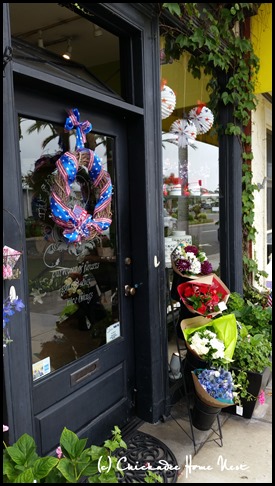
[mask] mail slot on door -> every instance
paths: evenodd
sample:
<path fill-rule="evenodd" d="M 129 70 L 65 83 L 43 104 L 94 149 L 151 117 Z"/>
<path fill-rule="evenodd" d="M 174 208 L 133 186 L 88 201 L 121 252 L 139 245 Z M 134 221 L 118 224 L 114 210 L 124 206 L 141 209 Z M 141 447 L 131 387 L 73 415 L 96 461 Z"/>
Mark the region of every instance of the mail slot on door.
<path fill-rule="evenodd" d="M 77 385 L 78 384 L 85 379 L 89 377 L 96 371 L 99 369 L 99 358 L 91 363 L 83 367 L 70 375 L 70 380 L 71 386 Z"/>

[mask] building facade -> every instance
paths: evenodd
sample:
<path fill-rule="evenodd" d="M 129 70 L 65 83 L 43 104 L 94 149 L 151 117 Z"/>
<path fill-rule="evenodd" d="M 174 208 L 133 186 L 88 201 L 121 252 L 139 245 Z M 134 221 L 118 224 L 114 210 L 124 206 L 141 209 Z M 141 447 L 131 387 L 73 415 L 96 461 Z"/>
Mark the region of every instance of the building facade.
<path fill-rule="evenodd" d="M 4 298 L 14 292 L 24 303 L 24 309 L 14 314 L 8 323 L 11 342 L 4 350 L 4 395 L 5 421 L 9 426 L 10 444 L 26 431 L 35 437 L 41 455 L 54 452 L 64 426 L 89 439 L 90 443 L 102 443 L 115 424 L 122 428 L 137 418 L 153 424 L 169 413 L 170 399 L 168 373 L 167 332 L 167 268 L 165 254 L 165 220 L 166 216 L 163 190 L 164 168 L 163 133 L 160 89 L 163 73 L 160 68 L 161 45 L 157 4 L 63 4 L 3 4 L 4 45 L 3 116 L 4 245 L 20 252 L 19 273 L 14 279 L 4 279 Z M 208 204 L 219 211 L 218 267 L 222 279 L 231 290 L 242 292 L 242 253 L 240 148 L 236 140 L 225 136 L 215 145 L 219 176 L 217 192 L 200 193 L 200 203 L 209 199 Z M 211 247 L 201 229 L 191 237 L 197 242 Z M 93 216 L 92 226 L 85 226 L 87 213 Z M 95 238 L 86 237 L 91 227 L 96 227 Z M 170 153 L 170 161 L 178 163 L 178 154 Z M 225 109 L 222 118 L 225 124 L 231 118 Z M 185 231 L 177 212 L 178 231 Z M 103 237 L 96 224 L 103 224 Z M 97 208 L 103 196 L 102 212 Z M 63 60 L 64 50 L 71 59 Z M 60 212 L 54 214 L 53 203 Z M 190 225 L 186 227 L 187 236 L 191 230 Z M 198 178 L 194 169 L 194 184 Z M 217 226 L 210 230 L 217 233 Z M 110 210 L 106 218 L 104 210 Z"/>

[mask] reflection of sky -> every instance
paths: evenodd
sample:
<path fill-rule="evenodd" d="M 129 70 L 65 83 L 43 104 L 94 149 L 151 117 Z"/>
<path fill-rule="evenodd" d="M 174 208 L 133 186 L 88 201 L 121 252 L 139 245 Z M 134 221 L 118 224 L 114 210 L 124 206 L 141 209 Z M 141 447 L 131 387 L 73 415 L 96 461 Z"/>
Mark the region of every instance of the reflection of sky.
<path fill-rule="evenodd" d="M 218 188 L 219 182 L 219 178 L 218 147 L 201 142 L 195 140 L 194 144 L 197 148 L 188 147 L 188 181 L 191 186 L 197 184 L 198 180 L 202 180 L 202 187 L 214 191 Z M 57 137 L 47 145 L 45 149 L 42 148 L 42 141 L 51 134 L 50 128 L 41 129 L 40 132 L 35 131 L 30 135 L 26 134 L 26 130 L 35 122 L 32 120 L 22 120 L 21 127 L 23 137 L 20 141 L 21 161 L 22 175 L 26 175 L 30 171 L 34 170 L 34 163 L 43 155 L 48 154 L 53 155 L 60 150 Z M 163 173 L 166 178 L 173 172 L 176 178 L 179 176 L 178 157 L 178 145 L 168 142 L 163 142 Z M 102 144 L 95 149 L 98 156 L 102 159 L 104 169 L 105 161 L 105 148 Z M 165 140 L 175 138 L 174 134 L 164 134 L 163 139 Z"/>
<path fill-rule="evenodd" d="M 49 154 L 53 155 L 59 150 L 58 143 L 58 137 L 51 142 L 47 145 L 46 149 L 42 149 L 42 143 L 44 139 L 50 135 L 51 131 L 48 129 L 41 129 L 40 132 L 35 131 L 30 136 L 26 132 L 29 127 L 34 124 L 34 120 L 23 120 L 21 123 L 21 130 L 23 138 L 20 141 L 20 145 L 21 167 L 22 175 L 26 175 L 30 171 L 34 170 L 35 161 L 39 159 L 43 155 Z"/>
<path fill-rule="evenodd" d="M 43 128 L 38 132 L 37 130 L 29 134 L 26 133 L 27 129 L 34 124 L 34 120 L 23 120 L 21 123 L 21 129 L 23 138 L 20 141 L 20 145 L 21 167 L 22 175 L 25 176 L 29 171 L 33 171 L 35 163 L 38 159 L 44 155 L 53 155 L 57 152 L 60 151 L 60 147 L 58 145 L 58 136 L 50 142 L 49 142 L 44 150 L 42 147 L 42 143 L 46 138 L 50 136 L 52 132 L 49 128 Z M 102 159 L 103 157 L 103 167 L 104 169 L 105 158 L 104 154 L 106 149 L 103 145 L 99 145 L 96 150 L 97 155 Z"/>
<path fill-rule="evenodd" d="M 198 141 L 194 141 L 194 146 L 197 148 L 188 147 L 188 181 L 192 189 L 192 185 L 197 185 L 199 179 L 202 181 L 202 187 L 214 192 L 218 188 L 219 182 L 219 172 L 218 147 Z M 170 142 L 163 142 L 163 147 L 162 151 L 163 157 L 163 174 L 166 178 L 172 173 L 174 173 L 175 177 L 179 177 L 178 146 Z M 172 139 L 175 137 L 167 133 L 163 135 L 163 140 Z"/>

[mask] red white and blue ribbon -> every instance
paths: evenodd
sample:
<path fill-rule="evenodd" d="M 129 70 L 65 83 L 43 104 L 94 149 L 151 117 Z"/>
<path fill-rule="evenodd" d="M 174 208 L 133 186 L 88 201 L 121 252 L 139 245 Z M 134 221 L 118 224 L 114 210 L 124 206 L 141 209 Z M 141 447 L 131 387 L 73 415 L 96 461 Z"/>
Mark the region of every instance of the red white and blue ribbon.
<path fill-rule="evenodd" d="M 76 129 L 76 149 L 78 150 L 84 148 L 84 144 L 86 143 L 86 134 L 90 132 L 92 129 L 92 124 L 88 121 L 80 122 L 80 114 L 77 108 L 75 108 L 69 111 L 69 117 L 66 119 L 65 128 L 66 131 L 71 131 L 72 129 Z"/>
<path fill-rule="evenodd" d="M 89 154 L 89 162 L 87 168 L 89 175 L 94 187 L 98 186 L 104 176 L 106 182 L 100 190 L 99 198 L 95 206 L 93 215 L 89 214 L 85 209 L 76 204 L 73 209 L 67 206 L 61 198 L 53 191 L 50 200 L 50 205 L 53 221 L 64 229 L 63 234 L 66 239 L 71 243 L 76 243 L 88 239 L 92 228 L 100 233 L 108 229 L 112 221 L 110 218 L 96 217 L 98 213 L 110 205 L 112 196 L 112 185 L 110 175 L 102 167 L 100 158 L 92 150 L 84 148 L 81 152 L 86 150 Z M 66 195 L 69 196 L 73 182 L 75 181 L 78 169 L 78 163 L 76 157 L 72 154 L 67 152 L 59 158 L 56 164 L 59 174 L 64 179 Z"/>

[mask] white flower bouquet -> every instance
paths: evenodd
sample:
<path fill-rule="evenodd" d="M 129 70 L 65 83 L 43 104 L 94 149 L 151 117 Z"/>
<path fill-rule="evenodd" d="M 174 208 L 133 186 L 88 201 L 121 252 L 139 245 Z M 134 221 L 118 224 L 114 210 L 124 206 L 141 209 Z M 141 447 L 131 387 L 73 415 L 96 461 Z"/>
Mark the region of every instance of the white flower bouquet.
<path fill-rule="evenodd" d="M 228 314 L 211 320 L 206 317 L 200 316 L 181 321 L 181 327 L 186 344 L 187 349 L 191 352 L 198 358 L 207 362 L 215 366 L 225 364 L 232 361 L 237 341 L 237 322 L 234 314 Z"/>
<path fill-rule="evenodd" d="M 216 333 L 210 330 L 210 328 L 206 328 L 196 332 L 191 335 L 189 343 L 190 348 L 198 355 L 204 360 L 216 360 L 225 358 L 224 352 L 225 348 L 224 342 L 217 337 Z"/>

